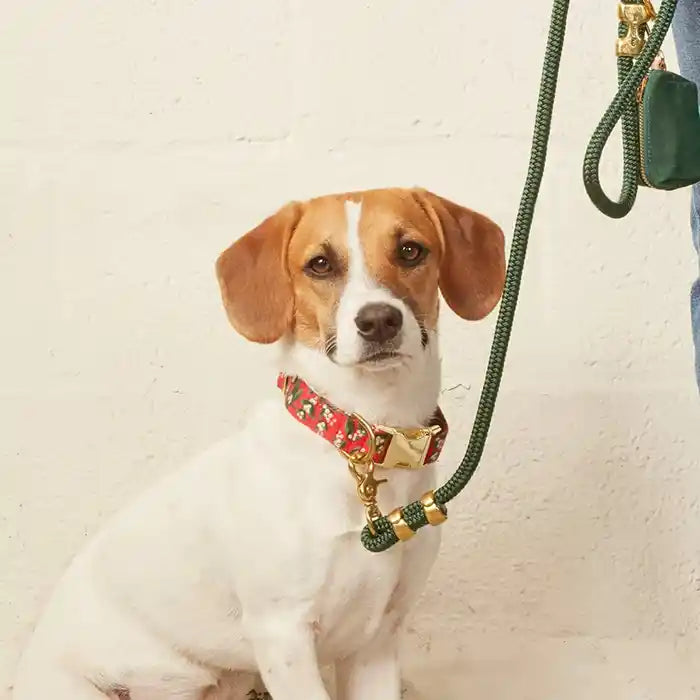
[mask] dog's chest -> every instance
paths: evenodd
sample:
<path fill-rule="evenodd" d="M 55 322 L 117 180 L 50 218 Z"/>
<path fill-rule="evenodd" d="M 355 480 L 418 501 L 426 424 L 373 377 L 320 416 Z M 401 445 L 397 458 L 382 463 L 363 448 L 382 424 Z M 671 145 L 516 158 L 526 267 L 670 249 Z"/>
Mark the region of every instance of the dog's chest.
<path fill-rule="evenodd" d="M 358 542 L 359 533 L 348 533 L 339 537 L 328 561 L 325 582 L 318 592 L 316 605 L 318 613 L 317 636 L 320 655 L 329 659 L 341 657 L 356 650 L 372 639 L 386 619 L 393 600 L 400 589 L 400 577 L 402 553 L 398 548 L 378 556 L 365 551 Z"/>
<path fill-rule="evenodd" d="M 285 593 L 292 608 L 305 599 L 310 600 L 309 614 L 316 629 L 319 655 L 329 660 L 344 656 L 357 650 L 374 637 L 402 591 L 402 569 L 407 547 L 395 547 L 381 554 L 370 553 L 361 545 L 360 534 L 365 522 L 364 510 L 356 492 L 356 484 L 345 461 L 334 448 L 317 435 L 283 414 L 275 430 L 280 440 L 267 445 L 264 451 L 268 478 L 275 474 L 276 489 L 271 482 L 267 492 L 278 513 L 285 514 L 289 529 L 285 536 L 287 555 L 267 550 L 289 573 Z M 432 475 L 429 471 L 411 473 L 404 470 L 378 472 L 377 477 L 388 479 L 379 489 L 379 503 L 384 512 L 408 501 L 432 483 Z"/>

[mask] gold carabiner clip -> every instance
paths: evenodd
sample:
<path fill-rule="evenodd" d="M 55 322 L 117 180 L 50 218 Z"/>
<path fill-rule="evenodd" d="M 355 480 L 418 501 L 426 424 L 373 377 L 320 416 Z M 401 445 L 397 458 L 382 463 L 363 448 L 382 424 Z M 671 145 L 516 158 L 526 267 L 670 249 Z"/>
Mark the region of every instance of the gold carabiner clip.
<path fill-rule="evenodd" d="M 351 453 L 340 450 L 342 455 L 348 459 L 348 467 L 357 483 L 357 494 L 364 507 L 366 522 L 372 535 L 376 535 L 375 521 L 381 518 L 382 514 L 377 502 L 378 486 L 388 479 L 376 479 L 374 475 L 375 468 L 374 457 L 376 449 L 376 439 L 373 429 L 360 414 L 352 414 L 352 418 L 356 418 L 368 435 L 368 449 L 366 453 L 355 452 Z"/>

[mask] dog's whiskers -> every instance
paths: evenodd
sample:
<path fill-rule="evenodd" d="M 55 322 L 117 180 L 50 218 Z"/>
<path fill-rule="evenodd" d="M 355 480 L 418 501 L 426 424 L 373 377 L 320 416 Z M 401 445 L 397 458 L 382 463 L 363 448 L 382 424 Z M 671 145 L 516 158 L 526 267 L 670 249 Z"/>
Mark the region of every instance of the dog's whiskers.
<path fill-rule="evenodd" d="M 323 344 L 323 349 L 326 355 L 332 357 L 336 353 L 337 349 L 337 336 L 334 334 L 328 337 Z"/>

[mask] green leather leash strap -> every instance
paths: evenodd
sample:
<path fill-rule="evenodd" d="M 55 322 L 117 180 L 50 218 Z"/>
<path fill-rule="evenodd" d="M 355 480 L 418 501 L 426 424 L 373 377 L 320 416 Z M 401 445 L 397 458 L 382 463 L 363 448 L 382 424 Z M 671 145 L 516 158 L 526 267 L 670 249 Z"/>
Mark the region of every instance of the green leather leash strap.
<path fill-rule="evenodd" d="M 560 62 L 566 28 L 569 0 L 554 0 L 537 105 L 530 160 L 515 225 L 504 290 L 496 325 L 484 382 L 469 442 L 464 457 L 452 477 L 434 493 L 436 506 L 446 513 L 445 505 L 462 491 L 473 475 L 482 456 L 490 425 L 500 384 L 517 303 L 532 220 L 544 170 Z M 636 198 L 640 170 L 639 129 L 636 102 L 637 90 L 659 51 L 671 24 L 677 0 L 663 0 L 645 46 L 636 61 L 626 57 L 618 58 L 619 89 L 596 129 L 587 148 L 583 166 L 584 185 L 593 203 L 607 216 L 620 219 L 630 211 Z M 604 148 L 616 124 L 621 120 L 622 124 L 624 156 L 623 181 L 620 199 L 616 202 L 608 198 L 601 188 L 599 177 L 599 165 Z M 386 516 L 374 521 L 375 534 L 366 526 L 361 534 L 362 543 L 368 551 L 379 552 L 386 550 L 398 541 L 394 528 Z M 407 526 L 414 532 L 428 524 L 424 507 L 418 500 L 400 509 Z M 649 5 L 643 0 L 630 0 L 627 5 Z M 629 27 L 621 22 L 620 37 L 629 31 Z"/>

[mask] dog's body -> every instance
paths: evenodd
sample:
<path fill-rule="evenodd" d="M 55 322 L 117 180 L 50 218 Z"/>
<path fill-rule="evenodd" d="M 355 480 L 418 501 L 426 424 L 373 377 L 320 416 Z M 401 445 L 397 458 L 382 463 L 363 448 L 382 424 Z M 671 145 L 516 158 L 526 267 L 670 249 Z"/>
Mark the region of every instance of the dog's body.
<path fill-rule="evenodd" d="M 134 700 L 244 699 L 259 672 L 274 700 L 329 700 L 320 673 L 321 666 L 335 666 L 338 698 L 398 700 L 400 693 L 397 636 L 399 626 L 424 585 L 438 549 L 439 528 L 426 528 L 418 537 L 375 556 L 364 550 L 358 536 L 366 521 L 349 472 L 337 449 L 291 417 L 279 392 L 254 408 L 246 427 L 152 489 L 105 528 L 76 559 L 58 587 L 23 658 L 14 693 L 15 700 L 97 700 L 107 695 Z M 280 370 L 302 378 L 331 403 L 376 425 L 424 426 L 436 410 L 440 384 L 437 332 L 437 283 L 454 309 L 457 280 L 442 280 L 450 244 L 445 222 L 429 215 L 445 202 L 418 201 L 414 192 L 394 191 L 311 200 L 291 223 L 282 212 L 232 246 L 219 261 L 218 272 L 229 317 L 238 331 L 252 340 L 281 343 Z M 436 264 L 410 261 L 398 282 L 371 255 L 371 239 L 385 240 L 383 218 L 390 214 L 401 219 L 401 228 L 425 243 L 400 243 L 402 257 L 414 257 L 416 246 L 430 248 Z M 387 470 L 378 498 L 384 513 L 432 489 L 434 470 Z M 502 286 L 502 235 L 494 224 L 495 259 L 491 287 L 474 317 L 483 317 L 495 304 Z M 279 273 L 291 279 L 293 311 L 286 313 L 287 295 L 276 287 Z M 281 252 L 260 252 L 278 238 Z M 358 319 L 369 306 L 374 314 L 363 326 Z M 331 267 L 344 273 L 331 280 Z M 274 268 L 267 279 L 261 265 Z"/>

